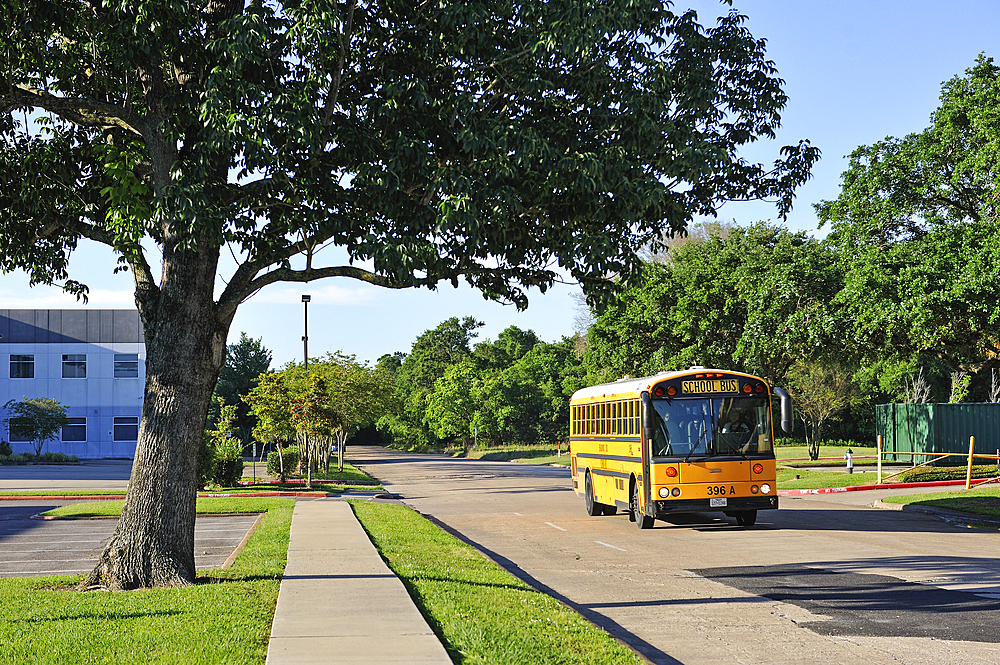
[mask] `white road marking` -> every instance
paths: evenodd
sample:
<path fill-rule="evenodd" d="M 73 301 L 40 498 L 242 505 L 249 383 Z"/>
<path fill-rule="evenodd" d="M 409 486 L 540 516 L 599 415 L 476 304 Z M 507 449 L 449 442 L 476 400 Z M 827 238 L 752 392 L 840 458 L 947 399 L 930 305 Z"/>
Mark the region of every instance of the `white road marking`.
<path fill-rule="evenodd" d="M 521 513 L 515 512 L 512 514 L 519 516 L 524 516 Z"/>
<path fill-rule="evenodd" d="M 546 522 L 544 523 L 558 530 L 563 531 L 567 531 L 567 529 L 561 527 L 551 523 L 552 522 Z"/>
<path fill-rule="evenodd" d="M 623 552 L 626 552 L 627 550 L 607 543 L 600 541 L 593 541 L 596 543 L 609 548 Z"/>

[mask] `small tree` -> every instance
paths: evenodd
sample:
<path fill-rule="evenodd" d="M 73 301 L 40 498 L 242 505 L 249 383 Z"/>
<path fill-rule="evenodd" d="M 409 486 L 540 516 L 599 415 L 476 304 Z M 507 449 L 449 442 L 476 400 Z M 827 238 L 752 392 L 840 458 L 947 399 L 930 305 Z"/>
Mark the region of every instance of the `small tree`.
<path fill-rule="evenodd" d="M 820 443 L 824 426 L 831 417 L 858 402 L 859 396 L 850 371 L 838 363 L 830 361 L 814 360 L 800 360 L 794 364 L 787 374 L 790 381 L 788 388 L 796 404 L 796 409 L 806 428 L 809 456 L 812 461 L 818 460 Z"/>
<path fill-rule="evenodd" d="M 19 402 L 10 399 L 3 408 L 11 414 L 3 420 L 11 435 L 26 438 L 32 442 L 36 456 L 41 454 L 42 448 L 47 441 L 54 439 L 64 425 L 68 423 L 64 407 L 56 400 L 49 398 L 24 398 Z"/>
<path fill-rule="evenodd" d="M 285 482 L 287 473 L 281 448 L 282 443 L 291 439 L 295 434 L 295 429 L 290 420 L 291 395 L 285 377 L 282 373 L 268 373 L 260 376 L 257 385 L 243 399 L 249 405 L 251 413 L 256 417 L 257 423 L 253 430 L 253 436 L 263 444 L 272 444 L 277 448 L 281 483 Z"/>

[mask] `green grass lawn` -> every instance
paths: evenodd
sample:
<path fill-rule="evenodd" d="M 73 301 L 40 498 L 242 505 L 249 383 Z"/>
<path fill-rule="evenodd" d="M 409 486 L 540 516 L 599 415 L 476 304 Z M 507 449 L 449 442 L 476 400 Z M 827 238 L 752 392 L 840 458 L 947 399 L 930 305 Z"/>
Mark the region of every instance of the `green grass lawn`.
<path fill-rule="evenodd" d="M 843 446 L 820 446 L 819 457 L 833 457 L 838 459 L 811 461 L 779 461 L 780 465 L 796 467 L 836 466 L 843 467 L 847 464 L 843 457 L 849 447 Z M 873 465 L 877 464 L 875 446 L 869 447 L 851 446 L 850 448 L 855 458 L 854 463 L 855 467 Z M 808 458 L 808 446 L 776 446 L 774 456 L 780 460 L 791 458 Z M 872 457 L 872 459 L 858 459 L 858 457 Z"/>
<path fill-rule="evenodd" d="M 808 469 L 791 469 L 779 468 L 777 472 L 777 488 L 782 490 L 799 489 L 814 489 L 832 487 L 845 487 L 861 485 L 874 484 L 876 480 L 877 474 L 874 470 L 866 471 L 856 471 L 852 474 L 834 471 L 815 471 Z M 795 479 L 794 475 L 799 475 L 800 479 Z"/>
<path fill-rule="evenodd" d="M 559 602 L 527 585 L 468 546 L 440 529 L 410 509 L 401 506 L 351 500 L 351 504 L 357 516 L 391 569 L 400 577 L 455 661 L 467 665 L 477 664 L 489 665 L 550 663 L 571 664 L 641 664 L 641 660 L 629 649 L 618 644 L 607 634 Z"/>
<path fill-rule="evenodd" d="M 285 566 L 289 529 L 294 500 L 269 498 L 240 498 L 232 499 L 199 499 L 199 512 L 267 512 L 232 567 L 222 570 L 200 571 L 194 586 L 172 589 L 155 589 L 118 593 L 73 591 L 82 576 L 39 577 L 0 579 L 0 663 L 20 664 L 133 663 L 228 663 L 263 663 L 282 572 Z M 116 501 L 92 504 L 91 512 L 106 513 Z"/>
<path fill-rule="evenodd" d="M 886 497 L 883 502 L 910 505 L 917 505 L 944 508 L 966 512 L 991 518 L 1000 519 L 1000 487 L 991 484 L 991 486 L 971 489 L 934 493 Z"/>
<path fill-rule="evenodd" d="M 0 496 L 100 496 L 104 495 L 119 496 L 124 494 L 126 490 L 50 490 L 40 491 L 30 490 L 22 491 L 0 491 Z"/>

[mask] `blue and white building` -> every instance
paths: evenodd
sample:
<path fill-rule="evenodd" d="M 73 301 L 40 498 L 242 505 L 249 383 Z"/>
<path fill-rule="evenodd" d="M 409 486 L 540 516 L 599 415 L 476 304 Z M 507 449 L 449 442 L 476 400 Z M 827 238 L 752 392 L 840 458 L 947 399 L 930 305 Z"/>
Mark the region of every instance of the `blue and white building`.
<path fill-rule="evenodd" d="M 10 400 L 39 397 L 53 398 L 65 406 L 70 423 L 63 428 L 60 437 L 46 444 L 44 451 L 59 452 L 84 458 L 134 458 L 138 428 L 144 394 L 146 354 L 142 327 L 137 310 L 0 310 L 0 408 Z M 2 420 L 8 413 L 0 414 L 0 437 L 10 442 L 14 453 L 33 452 L 31 443 L 13 438 Z"/>

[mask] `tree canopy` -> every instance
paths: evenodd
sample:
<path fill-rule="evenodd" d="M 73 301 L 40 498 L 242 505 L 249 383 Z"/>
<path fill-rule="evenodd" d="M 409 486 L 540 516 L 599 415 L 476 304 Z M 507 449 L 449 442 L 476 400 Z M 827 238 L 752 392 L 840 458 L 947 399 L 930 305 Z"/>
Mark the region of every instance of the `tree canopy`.
<path fill-rule="evenodd" d="M 829 304 L 843 286 L 838 257 L 830 247 L 804 234 L 759 222 L 749 227 L 729 227 L 724 237 L 713 233 L 672 248 L 666 259 L 647 265 L 642 284 L 627 289 L 599 316 L 589 330 L 587 363 L 596 380 L 613 380 L 626 375 L 639 376 L 696 365 L 734 368 L 780 380 L 798 356 L 826 354 L 842 342 L 842 321 Z"/>
<path fill-rule="evenodd" d="M 931 125 L 923 131 L 857 148 L 851 155 L 839 198 L 816 205 L 821 221 L 832 225 L 831 240 L 839 245 L 846 267 L 846 286 L 840 299 L 854 320 L 853 333 L 874 355 L 926 353 L 936 357 L 955 373 L 997 366 L 1000 302 L 995 295 L 1000 289 L 1000 222 L 997 203 L 1000 192 L 1000 70 L 990 57 L 980 56 L 972 68 L 943 84 L 940 105 L 931 116 Z"/>
<path fill-rule="evenodd" d="M 2 406 L 9 415 L 2 420 L 11 434 L 31 442 L 36 456 L 41 454 L 44 444 L 58 435 L 62 427 L 69 423 L 64 406 L 54 399 L 41 397 L 25 398 L 19 401 L 11 400 Z"/>
<path fill-rule="evenodd" d="M 760 138 L 773 138 L 786 100 L 774 65 L 735 11 L 708 27 L 661 0 L 486 0 L 456 3 L 336 0 L 319 4 L 294 0 L 98 3 L 75 0 L 11 0 L 0 8 L 0 271 L 25 270 L 33 283 L 57 283 L 82 297 L 87 286 L 69 273 L 69 254 L 85 239 L 112 247 L 134 278 L 136 299 L 147 340 L 147 388 L 133 474 L 121 521 L 86 583 L 115 589 L 191 583 L 194 579 L 193 538 L 197 453 L 212 391 L 224 361 L 229 326 L 239 304 L 270 283 L 341 276 L 395 289 L 465 280 L 487 297 L 525 306 L 528 286 L 544 290 L 564 273 L 596 299 L 638 270 L 636 250 L 730 199 L 771 199 L 783 215 L 819 153 L 806 142 L 784 148 L 772 165 L 742 160 L 740 148 Z M 223 249 L 236 266 L 218 281 Z"/>

